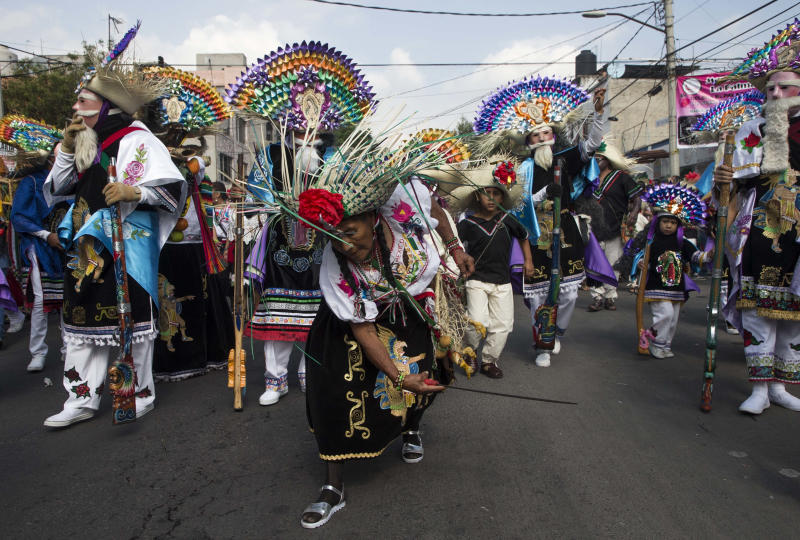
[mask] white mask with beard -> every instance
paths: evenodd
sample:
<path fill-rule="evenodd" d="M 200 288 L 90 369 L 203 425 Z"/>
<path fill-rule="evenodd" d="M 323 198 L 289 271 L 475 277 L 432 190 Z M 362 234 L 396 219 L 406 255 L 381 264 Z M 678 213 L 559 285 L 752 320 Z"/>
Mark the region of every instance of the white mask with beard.
<path fill-rule="evenodd" d="M 81 174 L 88 169 L 94 162 L 97 156 L 98 148 L 98 137 L 96 132 L 88 126 L 77 133 L 75 143 L 75 151 L 74 158 L 77 171 Z"/>
<path fill-rule="evenodd" d="M 763 126 L 763 145 L 764 155 L 761 166 L 761 172 L 765 174 L 781 173 L 789 167 L 789 151 L 788 132 L 790 123 L 789 109 L 800 106 L 800 96 L 768 100 L 763 107 L 762 111 L 766 122 Z"/>
<path fill-rule="evenodd" d="M 553 147 L 555 140 L 551 138 L 551 140 L 538 143 L 532 145 L 528 145 L 529 149 L 534 152 L 534 160 L 535 164 L 548 171 L 552 166 L 553 160 Z"/>

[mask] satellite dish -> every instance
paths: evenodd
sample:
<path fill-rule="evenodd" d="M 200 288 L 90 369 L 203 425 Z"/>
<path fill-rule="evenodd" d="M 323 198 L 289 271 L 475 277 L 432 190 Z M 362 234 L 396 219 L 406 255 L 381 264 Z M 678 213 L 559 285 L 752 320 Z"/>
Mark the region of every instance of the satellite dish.
<path fill-rule="evenodd" d="M 625 70 L 625 66 L 618 63 L 614 62 L 609 64 L 607 68 L 607 72 L 610 77 L 615 79 L 620 77 L 624 74 Z"/>

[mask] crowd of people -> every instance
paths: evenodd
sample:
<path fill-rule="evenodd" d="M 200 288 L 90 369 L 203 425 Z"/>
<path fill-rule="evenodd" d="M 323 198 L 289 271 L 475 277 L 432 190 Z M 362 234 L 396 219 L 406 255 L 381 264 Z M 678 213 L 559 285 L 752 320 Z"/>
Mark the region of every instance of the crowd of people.
<path fill-rule="evenodd" d="M 729 80 L 749 80 L 764 96 L 754 109 L 734 101 L 697 126 L 714 137 L 736 133 L 731 166 L 716 155 L 713 188 L 704 193 L 690 182 L 636 181 L 633 165 L 606 136 L 605 89 L 589 93 L 567 80 L 539 76 L 504 85 L 482 102 L 469 137 L 429 130 L 399 137 L 379 133 L 370 122 L 376 96 L 355 63 L 339 51 L 314 41 L 285 46 L 251 65 L 222 95 L 196 75 L 164 66 L 133 67 L 118 61 L 138 30 L 138 25 L 80 81 L 71 121 L 63 132 L 21 115 L 0 119 L 0 140 L 17 148 L 7 186 L 0 280 L 0 323 L 7 315 L 10 333 L 20 331 L 29 312 L 29 372 L 41 371 L 52 358 L 46 343 L 49 312 L 59 312 L 65 402 L 62 410 L 44 419 L 48 428 L 65 428 L 97 415 L 110 364 L 116 372 L 109 378 L 115 421 L 135 420 L 154 410 L 157 381 L 175 381 L 226 367 L 234 341 L 233 286 L 246 288 L 253 300 L 243 333 L 264 346 L 265 386 L 258 403 L 270 407 L 289 391 L 289 361 L 294 348 L 302 352 L 297 375 L 327 475 L 318 497 L 301 515 L 302 527 L 320 527 L 345 505 L 343 465 L 349 459 L 378 457 L 395 438 L 402 437 L 402 460 L 417 464 L 425 455 L 419 427 L 424 413 L 459 368 L 495 379 L 503 377 L 500 359 L 514 323 L 514 293 L 522 296 L 532 318 L 531 361 L 545 369 L 563 349 L 581 285 L 591 288 L 590 312 L 615 311 L 619 282 L 637 281 L 639 303 L 651 306 L 652 325 L 639 320 L 639 345 L 655 359 L 670 358 L 681 307 L 695 287 L 691 270 L 708 266 L 718 248 L 725 252 L 723 299 L 725 322 L 741 334 L 752 393 L 739 410 L 760 415 L 771 403 L 800 412 L 800 402 L 784 385 L 800 382 L 800 293 L 797 174 L 800 169 L 800 71 L 797 67 L 800 22 L 795 22 L 764 50 L 754 49 Z M 205 173 L 204 136 L 214 124 L 244 112 L 275 124 L 280 139 L 259 149 L 250 175 L 212 183 Z M 232 271 L 241 230 L 235 212 L 247 213 L 249 238 L 242 276 Z M 711 215 L 728 216 L 728 234 L 716 241 Z M 337 148 L 329 135 L 344 126 L 352 131 Z M 731 205 L 720 203 L 719 193 L 731 185 Z M 132 357 L 132 372 L 117 358 Z"/>

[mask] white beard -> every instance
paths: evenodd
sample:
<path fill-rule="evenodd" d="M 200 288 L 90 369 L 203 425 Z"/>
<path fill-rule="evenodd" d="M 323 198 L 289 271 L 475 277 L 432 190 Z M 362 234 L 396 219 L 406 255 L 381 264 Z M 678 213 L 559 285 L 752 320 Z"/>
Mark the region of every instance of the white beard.
<path fill-rule="evenodd" d="M 295 169 L 302 179 L 308 175 L 314 175 L 319 169 L 322 163 L 322 160 L 317 150 L 317 146 L 313 144 L 311 145 L 303 145 L 297 148 L 295 156 Z"/>
<path fill-rule="evenodd" d="M 789 120 L 789 109 L 800 105 L 800 96 L 773 100 L 768 100 L 763 107 L 763 114 L 766 122 L 763 126 L 763 141 L 764 155 L 761 166 L 761 172 L 765 174 L 781 173 L 789 168 L 789 144 L 788 140 Z"/>
<path fill-rule="evenodd" d="M 98 146 L 98 137 L 95 131 L 87 126 L 86 129 L 79 131 L 76 136 L 74 158 L 77 171 L 81 173 L 88 169 L 94 162 L 97 156 Z"/>
<path fill-rule="evenodd" d="M 549 170 L 552 166 L 553 162 L 553 151 L 552 147 L 553 143 L 549 141 L 544 143 L 539 143 L 538 145 L 534 145 L 534 163 L 545 170 Z"/>

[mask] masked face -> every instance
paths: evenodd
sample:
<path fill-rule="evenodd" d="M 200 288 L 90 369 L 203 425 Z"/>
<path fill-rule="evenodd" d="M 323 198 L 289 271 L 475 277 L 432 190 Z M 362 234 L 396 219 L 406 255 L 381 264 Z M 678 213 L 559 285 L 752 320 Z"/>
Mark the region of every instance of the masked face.
<path fill-rule="evenodd" d="M 800 95 L 800 88 L 797 84 L 800 80 L 800 74 L 792 72 L 778 72 L 770 76 L 766 90 L 767 100 L 772 100 L 783 99 Z"/>
<path fill-rule="evenodd" d="M 76 101 L 72 108 L 75 113 L 83 118 L 86 125 L 93 129 L 98 121 L 99 113 L 102 107 L 102 98 L 89 90 L 83 89 L 79 93 Z"/>
<path fill-rule="evenodd" d="M 527 144 L 530 145 L 538 145 L 536 144 L 552 141 L 554 140 L 554 134 L 552 128 L 547 126 L 536 130 L 532 132 L 528 135 Z"/>

